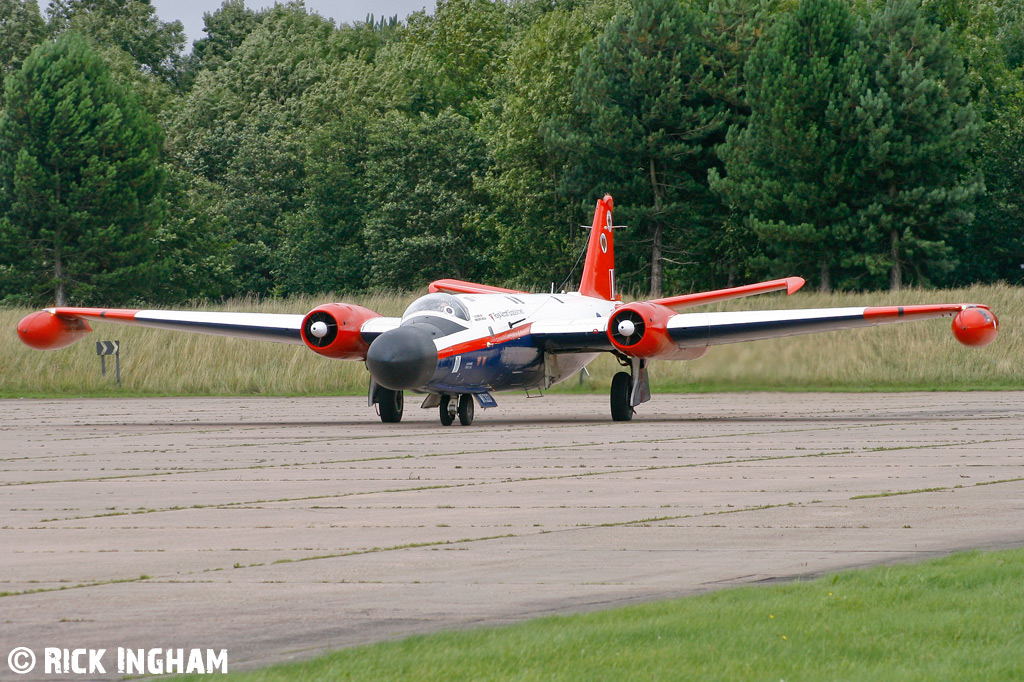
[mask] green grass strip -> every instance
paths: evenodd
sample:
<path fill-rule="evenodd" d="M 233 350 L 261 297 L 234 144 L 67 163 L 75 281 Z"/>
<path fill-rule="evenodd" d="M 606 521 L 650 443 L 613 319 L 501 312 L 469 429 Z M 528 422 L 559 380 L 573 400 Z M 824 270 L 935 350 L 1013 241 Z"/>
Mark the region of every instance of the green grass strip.
<path fill-rule="evenodd" d="M 316 659 L 218 678 L 251 682 L 303 680 L 472 681 L 687 680 L 769 681 L 788 680 L 910 681 L 939 680 L 1024 680 L 1024 549 L 992 553 L 970 552 L 918 564 L 881 567 L 832 575 L 818 580 L 724 590 L 699 596 L 582 615 L 546 618 L 511 627 L 443 633 L 336 652 Z"/>

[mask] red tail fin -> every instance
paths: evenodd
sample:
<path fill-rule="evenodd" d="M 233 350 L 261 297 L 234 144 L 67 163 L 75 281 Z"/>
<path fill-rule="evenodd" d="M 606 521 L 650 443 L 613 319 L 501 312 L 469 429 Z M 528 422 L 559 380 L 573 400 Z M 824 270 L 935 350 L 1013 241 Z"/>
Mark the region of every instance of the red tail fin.
<path fill-rule="evenodd" d="M 607 194 L 597 203 L 579 290 L 582 295 L 611 300 L 618 300 L 622 298 L 616 293 L 615 284 L 614 246 L 612 217 L 613 199 Z"/>

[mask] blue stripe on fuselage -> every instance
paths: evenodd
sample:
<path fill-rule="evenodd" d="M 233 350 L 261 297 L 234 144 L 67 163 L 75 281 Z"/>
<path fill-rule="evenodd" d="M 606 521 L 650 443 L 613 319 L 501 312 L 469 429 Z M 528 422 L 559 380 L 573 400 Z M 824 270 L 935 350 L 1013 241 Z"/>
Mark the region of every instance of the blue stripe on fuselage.
<path fill-rule="evenodd" d="M 543 384 L 544 366 L 543 355 L 529 334 L 520 338 L 441 359 L 432 381 L 426 386 L 427 390 L 444 393 L 469 393 L 492 390 L 496 391 L 531 388 Z M 457 358 L 461 358 L 458 372 L 452 373 Z"/>

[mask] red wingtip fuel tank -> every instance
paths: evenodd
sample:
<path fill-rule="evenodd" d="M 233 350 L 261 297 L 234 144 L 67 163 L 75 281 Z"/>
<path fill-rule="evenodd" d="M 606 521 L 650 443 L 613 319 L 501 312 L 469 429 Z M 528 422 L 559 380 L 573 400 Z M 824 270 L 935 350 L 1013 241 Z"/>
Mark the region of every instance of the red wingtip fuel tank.
<path fill-rule="evenodd" d="M 73 344 L 92 331 L 88 323 L 83 319 L 76 317 L 62 317 L 46 310 L 30 313 L 17 324 L 18 336 L 21 341 L 30 347 L 41 350 L 54 350 L 66 347 Z"/>
<path fill-rule="evenodd" d="M 954 318 L 952 324 L 952 330 L 956 338 L 961 344 L 972 347 L 983 347 L 992 342 L 997 337 L 999 324 L 997 317 L 985 306 L 970 306 L 960 311 Z"/>
<path fill-rule="evenodd" d="M 324 356 L 337 359 L 365 359 L 369 344 L 364 341 L 360 331 L 365 321 L 381 316 L 375 312 L 357 305 L 334 303 L 319 306 L 306 315 L 302 323 L 301 334 L 303 342 L 313 351 Z"/>

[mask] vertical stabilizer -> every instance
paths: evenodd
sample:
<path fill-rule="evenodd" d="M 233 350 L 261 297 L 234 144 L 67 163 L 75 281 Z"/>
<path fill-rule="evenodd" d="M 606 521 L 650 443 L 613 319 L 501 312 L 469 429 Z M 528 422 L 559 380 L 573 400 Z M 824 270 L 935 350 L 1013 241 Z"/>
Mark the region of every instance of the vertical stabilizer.
<path fill-rule="evenodd" d="M 622 298 L 616 293 L 615 278 L 613 224 L 612 218 L 613 198 L 607 194 L 597 202 L 579 291 L 582 295 L 609 300 L 618 300 Z"/>

